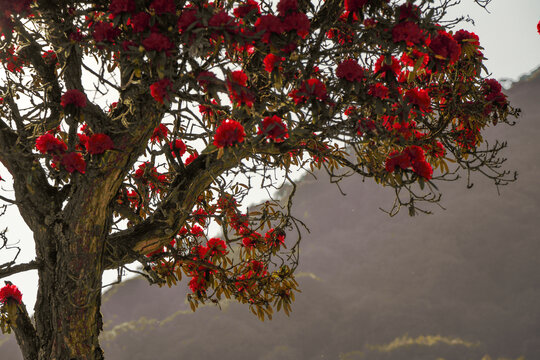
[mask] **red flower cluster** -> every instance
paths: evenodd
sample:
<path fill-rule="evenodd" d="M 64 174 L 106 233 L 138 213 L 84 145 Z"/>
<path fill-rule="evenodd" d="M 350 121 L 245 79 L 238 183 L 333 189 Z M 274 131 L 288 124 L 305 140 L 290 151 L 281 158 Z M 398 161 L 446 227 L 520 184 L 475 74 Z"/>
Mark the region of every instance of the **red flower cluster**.
<path fill-rule="evenodd" d="M 387 99 L 389 96 L 389 89 L 381 83 L 377 83 L 370 85 L 370 86 L 368 90 L 368 94 L 374 97 L 376 97 L 382 99 Z"/>
<path fill-rule="evenodd" d="M 86 97 L 83 93 L 76 89 L 71 89 L 67 91 L 61 96 L 61 106 L 65 108 L 66 108 L 71 105 L 72 107 L 77 108 L 84 108 L 86 105 Z"/>
<path fill-rule="evenodd" d="M 175 141 L 170 143 L 170 149 L 173 156 L 174 157 L 181 157 L 185 154 L 186 150 L 186 146 L 184 142 L 180 139 L 176 139 Z"/>
<path fill-rule="evenodd" d="M 71 152 L 62 156 L 61 163 L 68 172 L 72 173 L 76 171 L 84 175 L 86 167 L 86 163 L 81 153 L 75 152 Z"/>
<path fill-rule="evenodd" d="M 255 23 L 255 29 L 257 33 L 263 33 L 261 41 L 265 43 L 270 43 L 270 38 L 272 34 L 280 34 L 284 32 L 283 22 L 275 15 L 263 15 L 259 17 Z"/>
<path fill-rule="evenodd" d="M 348 12 L 356 12 L 362 8 L 363 6 L 367 4 L 368 0 L 345 0 L 345 10 Z"/>
<path fill-rule="evenodd" d="M 427 90 L 416 88 L 412 88 L 414 89 L 407 90 L 405 94 L 405 99 L 411 104 L 417 107 L 420 111 L 425 112 L 432 112 L 431 105 L 431 99 L 429 95 Z"/>
<path fill-rule="evenodd" d="M 325 101 L 327 98 L 327 92 L 325 84 L 320 81 L 320 79 L 312 78 L 307 80 L 303 81 L 299 89 L 295 89 L 290 92 L 288 96 L 292 97 L 296 105 L 306 102 L 308 100 L 314 100 Z"/>
<path fill-rule="evenodd" d="M 270 53 L 268 54 L 267 54 L 263 61 L 265 68 L 266 71 L 270 73 L 276 69 L 276 67 L 280 68 L 279 66 L 284 59 L 285 61 L 285 57 L 279 57 L 271 53 Z"/>
<path fill-rule="evenodd" d="M 175 1 L 173 0 L 155 0 L 150 4 L 149 8 L 154 10 L 154 12 L 158 15 L 160 15 L 168 13 L 174 14 L 176 11 Z"/>
<path fill-rule="evenodd" d="M 93 28 L 92 36 L 96 43 L 107 42 L 113 42 L 120 33 L 120 29 L 114 27 L 112 23 L 99 21 L 95 24 Z"/>
<path fill-rule="evenodd" d="M 172 89 L 172 83 L 169 79 L 165 78 L 154 83 L 150 86 L 151 96 L 157 101 L 163 105 L 164 99 L 169 100 L 170 100 L 169 95 L 169 91 L 173 90 Z"/>
<path fill-rule="evenodd" d="M 497 80 L 493 79 L 485 79 L 484 82 L 483 88 L 485 96 L 486 101 L 490 102 L 494 104 L 499 107 L 504 107 L 507 103 L 507 97 L 502 92 L 502 86 Z"/>
<path fill-rule="evenodd" d="M 109 10 L 113 15 L 117 15 L 126 12 L 131 12 L 135 10 L 135 4 L 134 0 L 112 0 L 109 6 Z"/>
<path fill-rule="evenodd" d="M 232 146 L 235 144 L 243 142 L 246 135 L 243 126 L 238 122 L 234 120 L 227 119 L 218 127 L 215 134 L 213 143 L 216 147 L 220 148 Z"/>
<path fill-rule="evenodd" d="M 455 63 L 459 58 L 461 54 L 461 47 L 455 39 L 448 33 L 444 31 L 440 30 L 435 38 L 432 39 L 429 45 L 430 49 L 434 52 L 435 56 L 439 61 L 442 60 L 446 62 L 451 65 Z"/>
<path fill-rule="evenodd" d="M 46 153 L 51 155 L 52 154 L 61 154 L 67 150 L 67 146 L 63 140 L 56 138 L 52 133 L 47 133 L 40 136 L 36 139 L 36 146 L 37 150 L 44 154 Z"/>
<path fill-rule="evenodd" d="M 239 106 L 246 105 L 248 108 L 253 106 L 254 97 L 253 95 L 246 86 L 248 77 L 243 71 L 239 70 L 230 73 L 229 78 L 226 83 L 229 95 L 231 101 Z"/>
<path fill-rule="evenodd" d="M 274 114 L 273 116 L 269 116 L 264 118 L 262 122 L 262 126 L 260 126 L 258 130 L 258 134 L 264 134 L 268 139 L 272 140 L 277 143 L 282 142 L 289 137 L 287 127 L 283 120 Z"/>
<path fill-rule="evenodd" d="M 283 245 L 284 245 L 285 237 L 285 231 L 281 230 L 272 228 L 266 232 L 265 236 L 265 240 L 267 244 L 270 248 L 278 248 Z"/>
<path fill-rule="evenodd" d="M 241 4 L 236 8 L 235 8 L 233 12 L 234 16 L 240 19 L 242 19 L 252 13 L 254 13 L 260 15 L 260 7 L 259 5 L 256 1 L 252 0 L 247 0 L 246 2 Z"/>
<path fill-rule="evenodd" d="M 149 26 L 150 19 L 151 17 L 148 13 L 144 12 L 140 12 L 134 15 L 133 15 L 128 19 L 127 24 L 128 25 L 132 27 L 134 33 L 139 33 L 145 31 Z"/>
<path fill-rule="evenodd" d="M 420 147 L 415 145 L 412 145 L 400 152 L 396 150 L 391 152 L 385 163 L 385 168 L 389 173 L 394 172 L 396 168 L 406 169 L 412 167 L 413 171 L 420 176 L 426 179 L 431 179 L 433 172 L 431 165 L 425 160 L 424 150 Z"/>
<path fill-rule="evenodd" d="M 480 46 L 479 38 L 475 33 L 467 31 L 462 29 L 456 32 L 453 37 L 461 46 L 463 46 L 467 44 L 471 44 L 477 48 Z"/>
<path fill-rule="evenodd" d="M 397 24 L 392 30 L 392 35 L 394 43 L 395 42 L 405 41 L 407 45 L 411 46 L 415 44 L 420 44 L 424 42 L 425 38 L 421 29 L 416 23 L 410 21 L 406 21 Z"/>
<path fill-rule="evenodd" d="M 17 302 L 19 304 L 21 304 L 22 300 L 22 294 L 19 289 L 15 285 L 11 284 L 7 284 L 9 285 L 6 285 L 0 289 L 0 303 L 6 304 L 9 300 L 13 300 Z"/>
<path fill-rule="evenodd" d="M 56 64 L 57 60 L 57 56 L 55 52 L 52 50 L 46 50 L 42 55 L 42 59 L 44 60 L 45 64 L 49 65 Z"/>
<path fill-rule="evenodd" d="M 85 145 L 88 153 L 93 155 L 100 154 L 104 153 L 106 150 L 110 150 L 114 148 L 113 142 L 109 136 L 100 132 L 89 137 L 86 142 Z"/>
<path fill-rule="evenodd" d="M 159 126 L 154 129 L 151 138 L 151 142 L 153 143 L 160 142 L 166 138 L 168 134 L 168 128 L 163 124 L 159 124 Z"/>
<path fill-rule="evenodd" d="M 353 82 L 361 82 L 364 77 L 364 70 L 358 63 L 358 62 L 352 59 L 348 59 L 340 63 L 337 67 L 336 71 L 336 75 L 338 78 L 347 80 Z"/>
<path fill-rule="evenodd" d="M 398 59 L 392 56 L 389 64 L 388 64 L 384 55 L 380 56 L 374 65 L 374 73 L 380 73 L 382 77 L 386 77 L 388 75 L 392 75 L 396 77 L 401 73 L 401 67 L 399 63 Z"/>
<path fill-rule="evenodd" d="M 173 48 L 175 46 L 168 37 L 160 33 L 152 32 L 149 36 L 142 41 L 142 44 L 147 51 L 167 51 Z"/>
<path fill-rule="evenodd" d="M 198 158 L 199 154 L 195 151 L 195 152 L 189 155 L 186 159 L 184 163 L 186 167 L 187 166 L 190 165 L 194 160 Z"/>

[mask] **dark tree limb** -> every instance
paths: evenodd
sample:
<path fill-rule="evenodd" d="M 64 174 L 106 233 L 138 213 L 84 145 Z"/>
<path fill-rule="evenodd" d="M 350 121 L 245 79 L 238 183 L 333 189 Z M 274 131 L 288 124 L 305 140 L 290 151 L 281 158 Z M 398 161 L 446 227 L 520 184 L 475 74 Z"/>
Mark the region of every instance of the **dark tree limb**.
<path fill-rule="evenodd" d="M 15 274 L 31 270 L 36 270 L 38 269 L 40 265 L 37 261 L 34 260 L 28 263 L 14 265 L 14 262 L 11 262 L 0 265 L 0 279 Z"/>

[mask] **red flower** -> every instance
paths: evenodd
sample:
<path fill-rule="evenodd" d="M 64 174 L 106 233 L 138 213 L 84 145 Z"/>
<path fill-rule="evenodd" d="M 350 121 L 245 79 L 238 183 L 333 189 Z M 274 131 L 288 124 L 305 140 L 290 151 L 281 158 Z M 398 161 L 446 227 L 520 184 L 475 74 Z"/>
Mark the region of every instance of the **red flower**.
<path fill-rule="evenodd" d="M 185 166 L 187 166 L 191 164 L 194 160 L 198 158 L 199 154 L 196 152 L 192 153 L 194 154 L 189 155 L 187 159 L 185 161 Z"/>
<path fill-rule="evenodd" d="M 285 17 L 287 14 L 297 12 L 298 10 L 298 5 L 297 0 L 280 0 L 277 5 L 277 9 L 281 17 Z"/>
<path fill-rule="evenodd" d="M 507 105 L 507 97 L 502 92 L 502 86 L 497 80 L 493 79 L 485 79 L 484 81 L 483 88 L 485 96 L 486 101 L 491 102 L 501 107 Z"/>
<path fill-rule="evenodd" d="M 36 146 L 37 150 L 44 154 L 47 153 L 49 154 L 54 153 L 62 153 L 67 150 L 67 146 L 62 139 L 57 139 L 53 134 L 47 133 L 40 136 L 36 139 Z"/>
<path fill-rule="evenodd" d="M 64 109 L 65 108 L 71 105 L 76 108 L 84 108 L 86 105 L 86 98 L 84 94 L 78 90 L 76 89 L 71 89 L 67 91 L 61 96 L 61 105 Z"/>
<path fill-rule="evenodd" d="M 238 122 L 234 120 L 227 119 L 218 127 L 215 134 L 213 143 L 215 146 L 220 148 L 232 146 L 235 144 L 243 142 L 246 135 L 243 126 Z"/>
<path fill-rule="evenodd" d="M 380 73 L 382 77 L 386 77 L 387 73 L 397 76 L 399 75 L 401 71 L 401 67 L 398 60 L 394 57 L 392 55 L 391 60 L 391 64 L 387 64 L 386 61 L 385 56 L 381 56 L 376 62 L 374 66 L 374 70 L 376 73 Z"/>
<path fill-rule="evenodd" d="M 114 15 L 121 14 L 119 13 L 126 12 L 131 12 L 135 10 L 135 4 L 133 0 L 112 0 L 109 6 L 109 11 Z"/>
<path fill-rule="evenodd" d="M 179 32 L 182 33 L 186 31 L 193 23 L 198 22 L 196 23 L 198 24 L 194 26 L 199 26 L 197 16 L 197 11 L 195 10 L 185 10 L 180 16 L 178 20 L 177 25 L 179 29 Z"/>
<path fill-rule="evenodd" d="M 174 14 L 176 12 L 176 8 L 174 0 L 155 0 L 150 4 L 149 8 L 154 10 L 157 15 L 165 14 L 166 13 L 170 13 Z"/>
<path fill-rule="evenodd" d="M 42 58 L 47 65 L 55 64 L 57 60 L 57 56 L 55 52 L 52 50 L 47 50 L 42 54 Z"/>
<path fill-rule="evenodd" d="M 260 14 L 260 8 L 257 2 L 253 0 L 247 0 L 246 2 L 240 5 L 236 8 L 235 8 L 233 12 L 235 16 L 236 17 L 240 19 L 244 18 L 245 17 L 252 12 L 257 13 L 255 14 Z"/>
<path fill-rule="evenodd" d="M 461 54 L 461 48 L 457 41 L 448 33 L 441 30 L 435 38 L 431 40 L 429 47 L 435 54 L 437 59 L 447 61 L 449 65 L 455 63 L 459 58 Z"/>
<path fill-rule="evenodd" d="M 475 46 L 477 49 L 480 45 L 479 38 L 474 32 L 469 32 L 463 29 L 458 31 L 452 37 L 461 45 L 471 44 Z"/>
<path fill-rule="evenodd" d="M 304 102 L 308 99 L 314 99 L 322 101 L 326 100 L 327 96 L 326 87 L 324 83 L 319 80 L 315 78 L 312 78 L 307 80 L 303 81 L 299 89 L 295 89 L 288 95 L 294 99 L 296 105 Z"/>
<path fill-rule="evenodd" d="M 300 38 L 305 38 L 309 33 L 310 25 L 310 21 L 306 14 L 302 13 L 294 13 L 289 15 L 284 19 L 283 24 L 283 30 L 287 32 L 295 30 Z"/>
<path fill-rule="evenodd" d="M 246 88 L 247 80 L 247 76 L 243 71 L 239 70 L 230 73 L 229 78 L 226 82 L 229 96 L 233 102 L 240 106 L 244 104 L 249 107 L 253 106 L 254 97 L 252 93 Z"/>
<path fill-rule="evenodd" d="M 283 24 L 279 18 L 273 15 L 264 15 L 259 17 L 255 23 L 256 32 L 258 33 L 262 32 L 263 33 L 261 41 L 268 43 L 272 34 L 279 34 L 284 31 Z"/>
<path fill-rule="evenodd" d="M 406 169 L 412 166 L 414 172 L 427 179 L 431 179 L 433 171 L 431 166 L 425 159 L 424 151 L 420 146 L 412 145 L 403 150 L 401 153 L 396 150 L 390 153 L 385 163 L 385 169 L 389 172 L 393 172 L 397 166 L 402 169 Z"/>
<path fill-rule="evenodd" d="M 278 247 L 285 244 L 284 243 L 285 237 L 285 233 L 281 230 L 276 230 L 272 228 L 266 232 L 265 237 L 266 242 L 269 247 Z"/>
<path fill-rule="evenodd" d="M 148 13 L 144 12 L 140 12 L 130 17 L 127 22 L 127 25 L 131 25 L 133 29 L 133 32 L 137 33 L 142 32 L 148 28 L 149 26 L 150 16 Z"/>
<path fill-rule="evenodd" d="M 418 107 L 420 111 L 425 112 L 432 112 L 431 105 L 431 99 L 427 91 L 422 89 L 414 88 L 406 91 L 405 97 L 409 103 Z"/>
<path fill-rule="evenodd" d="M 22 300 L 22 294 L 19 289 L 15 285 L 11 284 L 7 284 L 9 285 L 6 285 L 0 289 L 0 303 L 6 304 L 9 299 L 15 300 L 18 304 L 21 304 Z"/>
<path fill-rule="evenodd" d="M 345 10 L 348 12 L 355 12 L 362 8 L 368 1 L 369 0 L 345 0 Z"/>
<path fill-rule="evenodd" d="M 537 30 L 540 35 L 540 20 L 539 23 L 537 25 Z"/>
<path fill-rule="evenodd" d="M 392 35 L 394 42 L 406 41 L 407 45 L 420 44 L 424 41 L 424 36 L 422 31 L 419 26 L 415 23 L 408 21 L 397 24 L 392 30 Z"/>
<path fill-rule="evenodd" d="M 225 10 L 221 10 L 210 18 L 208 25 L 212 27 L 227 27 L 234 26 L 234 20 L 230 15 L 229 16 Z"/>
<path fill-rule="evenodd" d="M 175 141 L 170 143 L 170 149 L 173 156 L 174 157 L 181 157 L 185 154 L 186 150 L 186 146 L 184 142 L 180 139 L 176 139 Z"/>
<path fill-rule="evenodd" d="M 168 92 L 172 90 L 172 83 L 169 79 L 165 78 L 154 83 L 150 86 L 151 96 L 157 101 L 163 105 L 164 99 L 169 100 L 170 100 Z"/>
<path fill-rule="evenodd" d="M 71 152 L 63 155 L 61 162 L 65 169 L 70 173 L 77 171 L 82 174 L 85 174 L 86 164 L 81 153 L 75 152 Z"/>
<path fill-rule="evenodd" d="M 415 5 L 414 6 L 411 2 L 407 2 L 409 3 L 404 4 L 399 7 L 399 21 L 406 20 L 411 20 L 415 21 L 419 20 L 419 7 Z"/>
<path fill-rule="evenodd" d="M 92 35 L 96 43 L 108 41 L 109 42 L 113 42 L 118 35 L 120 30 L 114 27 L 112 23 L 104 22 L 100 21 L 95 24 Z"/>
<path fill-rule="evenodd" d="M 103 154 L 106 150 L 110 150 L 114 148 L 114 145 L 111 139 L 108 135 L 102 133 L 98 133 L 93 135 L 89 137 L 85 146 L 88 152 L 93 155 L 98 154 Z"/>
<path fill-rule="evenodd" d="M 277 143 L 282 142 L 289 137 L 286 124 L 284 123 L 282 119 L 275 115 L 271 117 L 269 116 L 264 118 L 262 122 L 262 126 L 260 126 L 258 130 L 258 134 L 264 134 L 267 138 L 272 140 Z"/>
<path fill-rule="evenodd" d="M 225 255 L 227 252 L 227 247 L 226 242 L 219 238 L 212 238 L 207 241 L 208 254 L 211 256 L 218 256 Z"/>
<path fill-rule="evenodd" d="M 167 128 L 164 124 L 160 124 L 159 126 L 154 129 L 151 138 L 152 143 L 159 142 L 160 142 L 166 138 L 168 133 L 168 129 Z"/>
<path fill-rule="evenodd" d="M 381 99 L 385 99 L 389 97 L 389 90 L 387 87 L 380 83 L 371 84 L 368 90 L 368 94 L 374 97 L 380 98 Z"/>
<path fill-rule="evenodd" d="M 240 86 L 246 86 L 247 84 L 248 77 L 247 76 L 243 71 L 240 70 L 231 72 L 230 77 L 230 81 L 229 79 L 227 84 L 232 83 L 236 84 Z"/>
<path fill-rule="evenodd" d="M 156 32 L 152 32 L 147 38 L 142 41 L 142 44 L 147 51 L 165 51 L 169 50 L 174 47 L 174 45 L 167 36 Z"/>
<path fill-rule="evenodd" d="M 343 79 L 353 82 L 362 82 L 364 75 L 364 70 L 358 63 L 358 62 L 352 59 L 349 59 L 342 62 L 337 66 L 336 73 L 336 77 Z"/>
<path fill-rule="evenodd" d="M 276 67 L 280 65 L 283 60 L 285 60 L 285 58 L 281 57 L 279 57 L 271 53 L 270 53 L 264 58 L 263 62 L 265 66 L 265 70 L 268 72 L 272 72 Z"/>

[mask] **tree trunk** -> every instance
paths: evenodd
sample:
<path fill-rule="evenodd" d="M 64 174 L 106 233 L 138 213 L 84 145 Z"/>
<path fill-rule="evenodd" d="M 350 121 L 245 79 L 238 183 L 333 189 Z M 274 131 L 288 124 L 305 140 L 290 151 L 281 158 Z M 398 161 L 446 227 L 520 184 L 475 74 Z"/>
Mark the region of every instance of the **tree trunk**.
<path fill-rule="evenodd" d="M 36 235 L 41 238 L 36 242 L 43 245 L 38 248 L 39 256 L 45 259 L 45 265 L 39 271 L 39 279 L 38 296 L 35 309 L 36 332 L 39 339 L 39 360 L 103 360 L 103 354 L 98 341 L 99 334 L 102 329 L 101 305 L 102 249 L 105 227 L 98 225 L 87 217 L 81 218 L 80 213 L 69 221 L 55 221 L 50 228 Z"/>

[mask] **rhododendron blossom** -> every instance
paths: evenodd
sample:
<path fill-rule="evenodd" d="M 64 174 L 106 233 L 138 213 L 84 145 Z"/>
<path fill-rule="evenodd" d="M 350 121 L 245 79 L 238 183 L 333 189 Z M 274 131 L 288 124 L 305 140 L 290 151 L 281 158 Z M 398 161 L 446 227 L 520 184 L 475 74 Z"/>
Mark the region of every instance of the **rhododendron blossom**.
<path fill-rule="evenodd" d="M 215 133 L 214 138 L 213 144 L 217 147 L 221 148 L 235 145 L 235 144 L 243 142 L 246 135 L 243 127 L 238 121 L 227 119 L 217 128 Z"/>
<path fill-rule="evenodd" d="M 169 93 L 172 89 L 172 83 L 169 79 L 165 78 L 154 83 L 150 86 L 151 96 L 157 101 L 162 104 L 164 103 L 164 100 L 170 100 Z"/>
<path fill-rule="evenodd" d="M 75 152 L 71 152 L 63 155 L 61 159 L 61 163 L 67 172 L 72 173 L 76 171 L 84 175 L 86 168 L 86 163 L 81 153 Z"/>
<path fill-rule="evenodd" d="M 93 135 L 89 137 L 85 146 L 86 146 L 88 153 L 93 155 L 100 154 L 104 153 L 106 150 L 110 150 L 114 148 L 113 140 L 107 135 L 102 133 L 98 133 Z"/>
<path fill-rule="evenodd" d="M 443 60 L 448 62 L 448 64 L 452 64 L 456 62 L 459 58 L 461 53 L 461 48 L 457 41 L 448 33 L 444 31 L 439 31 L 438 35 L 433 39 L 431 41 L 429 46 L 439 60 Z"/>
<path fill-rule="evenodd" d="M 358 63 L 358 62 L 352 59 L 349 59 L 344 61 L 339 64 L 336 70 L 336 77 L 347 80 L 353 82 L 362 82 L 364 75 L 364 70 Z"/>
<path fill-rule="evenodd" d="M 7 303 L 11 300 L 12 300 L 19 304 L 22 302 L 22 294 L 19 289 L 14 285 L 12 284 L 8 284 L 6 285 L 0 289 L 0 303 L 6 304 Z"/>
<path fill-rule="evenodd" d="M 275 142 L 282 142 L 289 137 L 286 124 L 284 123 L 282 119 L 275 115 L 269 116 L 264 118 L 261 125 L 258 130 L 258 134 L 263 134 L 269 139 Z"/>
<path fill-rule="evenodd" d="M 47 133 L 40 136 L 36 139 L 36 143 L 35 145 L 37 150 L 44 154 L 46 153 L 50 154 L 55 153 L 62 153 L 67 150 L 67 146 L 63 140 L 56 138 L 53 134 Z"/>
<path fill-rule="evenodd" d="M 63 94 L 61 98 L 61 106 L 65 108 L 72 106 L 76 108 L 84 108 L 86 105 L 86 96 L 81 92 L 77 89 L 70 89 Z"/>

